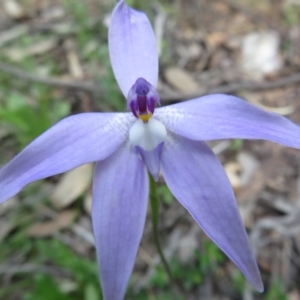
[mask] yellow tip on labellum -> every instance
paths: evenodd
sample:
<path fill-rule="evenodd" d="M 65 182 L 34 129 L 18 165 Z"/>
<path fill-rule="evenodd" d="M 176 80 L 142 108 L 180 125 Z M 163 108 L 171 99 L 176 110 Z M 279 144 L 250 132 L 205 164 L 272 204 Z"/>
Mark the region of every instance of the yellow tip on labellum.
<path fill-rule="evenodd" d="M 149 114 L 140 115 L 138 116 L 140 120 L 141 119 L 144 123 L 147 123 L 151 117 L 153 115 L 151 113 Z"/>

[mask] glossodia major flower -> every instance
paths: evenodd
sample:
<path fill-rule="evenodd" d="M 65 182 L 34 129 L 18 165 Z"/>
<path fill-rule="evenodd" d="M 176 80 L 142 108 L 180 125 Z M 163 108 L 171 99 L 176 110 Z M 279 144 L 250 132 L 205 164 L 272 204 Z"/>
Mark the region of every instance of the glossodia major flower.
<path fill-rule="evenodd" d="M 157 181 L 160 169 L 168 186 L 173 194 L 187 210 L 203 230 L 238 267 L 253 287 L 259 291 L 264 290 L 257 265 L 242 222 L 230 183 L 220 163 L 204 141 L 220 139 L 266 139 L 289 147 L 300 148 L 300 127 L 279 115 L 268 113 L 236 97 L 221 94 L 204 96 L 196 99 L 161 108 L 154 108 L 160 101 L 156 89 L 158 77 L 158 57 L 154 34 L 146 15 L 132 9 L 120 0 L 114 9 L 109 30 L 109 45 L 110 57 L 115 76 L 124 95 L 127 99 L 128 113 L 83 113 L 66 118 L 55 125 L 35 140 L 10 162 L 0 170 L 0 203 L 19 192 L 25 185 L 37 180 L 61 173 L 86 163 L 96 162 L 93 184 L 93 195 L 92 218 L 101 282 L 104 299 L 115 300 L 123 299 L 132 270 L 144 227 L 148 198 L 148 170 Z"/>

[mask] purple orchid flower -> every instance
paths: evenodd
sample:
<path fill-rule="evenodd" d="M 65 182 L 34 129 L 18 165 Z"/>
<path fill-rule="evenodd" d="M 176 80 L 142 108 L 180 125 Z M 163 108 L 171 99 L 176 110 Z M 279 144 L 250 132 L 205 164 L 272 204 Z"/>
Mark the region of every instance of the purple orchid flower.
<path fill-rule="evenodd" d="M 260 139 L 269 140 L 289 147 L 300 148 L 300 128 L 289 120 L 278 115 L 266 112 L 234 96 L 215 94 L 156 109 L 154 105 L 160 103 L 156 88 L 158 77 L 158 57 L 154 33 L 147 18 L 143 13 L 133 10 L 121 0 L 114 9 L 109 30 L 109 49 L 112 66 L 119 85 L 127 100 L 130 113 L 83 113 L 66 118 L 55 125 L 35 140 L 10 162 L 0 170 L 0 203 L 19 192 L 24 186 L 34 181 L 67 171 L 86 163 L 96 162 L 93 185 L 93 196 L 92 219 L 104 299 L 123 299 L 132 270 L 142 235 L 146 216 L 149 187 L 147 170 L 151 173 L 154 179 L 158 179 L 160 168 L 167 184 L 173 194 L 187 210 L 203 230 L 238 267 L 256 290 L 263 291 L 263 285 L 255 259 L 244 227 L 239 212 L 231 185 L 218 159 L 203 141 L 219 139 Z"/>

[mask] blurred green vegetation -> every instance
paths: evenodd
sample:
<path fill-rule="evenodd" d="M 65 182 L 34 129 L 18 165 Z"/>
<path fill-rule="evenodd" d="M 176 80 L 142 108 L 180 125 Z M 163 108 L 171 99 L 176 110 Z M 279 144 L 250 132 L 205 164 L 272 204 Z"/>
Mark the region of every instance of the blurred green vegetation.
<path fill-rule="evenodd" d="M 22 276 L 22 269 L 20 269 L 20 274 L 15 274 L 16 284 L 2 287 L 0 291 L 0 299 L 11 299 L 14 290 L 22 292 L 24 300 L 38 300 L 42 299 L 49 300 L 54 300 L 61 299 L 66 300 L 77 299 L 92 300 L 101 299 L 101 292 L 98 279 L 98 275 L 97 264 L 93 261 L 84 257 L 80 257 L 71 250 L 56 239 L 37 240 L 28 238 L 24 232 L 20 232 L 11 236 L 11 238 L 7 239 L 5 245 L 1 245 L 0 250 L 0 254 L 1 258 L 9 256 L 11 251 L 16 251 L 28 260 L 25 265 L 30 261 L 37 268 L 33 268 L 31 273 L 26 274 Z M 65 278 L 61 278 L 52 274 L 43 274 L 50 270 L 58 270 L 63 274 L 65 274 Z M 7 264 L 7 261 L 1 262 Z"/>
<path fill-rule="evenodd" d="M 32 95 L 24 95 L 19 92 L 13 91 L 7 95 L 3 104 L 0 108 L 0 122 L 5 124 L 8 130 L 17 140 L 21 148 L 23 148 L 31 141 L 46 130 L 53 124 L 70 113 L 70 105 L 60 99 L 53 100 L 49 88 L 42 86 L 34 86 L 31 91 L 34 96 L 35 100 L 30 103 L 30 99 L 34 99 Z"/>
<path fill-rule="evenodd" d="M 5 285 L 8 275 L 4 272 L 0 276 L 0 299 L 10 299 L 39 300 L 101 300 L 101 292 L 95 255 L 84 257 L 76 253 L 55 237 L 44 239 L 29 238 L 25 231 L 34 219 L 34 207 L 23 205 L 15 212 L 10 213 L 9 217 L 18 224 L 17 229 L 0 243 L 0 265 L 25 265 L 29 264 L 36 266 L 33 270 L 25 272 L 21 270 L 11 275 L 13 284 Z M 11 153 L 16 153 L 53 124 L 74 112 L 74 106 L 67 94 L 57 93 L 56 89 L 40 84 L 30 84 L 6 74 L 0 73 L 0 125 L 5 131 L 2 136 L 4 145 L 3 155 L 0 159 L 0 163 L 4 163 L 6 157 L 11 157 Z M 81 61 L 90 68 L 95 80 L 100 83 L 103 90 L 101 97 L 94 97 L 98 103 L 97 109 L 105 111 L 124 111 L 126 107 L 124 98 L 119 89 L 113 75 L 109 60 L 107 41 L 107 29 L 102 22 L 92 23 L 87 7 L 84 2 L 69 0 L 63 0 L 64 6 L 76 27 L 73 37 Z M 207 277 L 218 276 L 218 272 L 228 260 L 222 253 L 211 241 L 205 240 L 203 244 L 203 251 L 195 250 L 192 263 L 185 264 L 179 261 L 176 257 L 172 257 L 170 264 L 175 280 L 188 294 L 204 283 Z M 126 299 L 145 299 L 168 300 L 175 299 L 171 284 L 163 268 L 158 265 L 154 267 L 154 272 L 143 290 L 136 292 L 130 285 Z M 60 75 L 61 67 L 61 62 L 56 60 L 50 55 L 44 55 L 43 58 L 26 57 L 18 63 L 19 67 L 32 73 L 36 72 L 40 67 L 42 62 L 43 68 L 49 76 Z M 51 37 L 51 33 L 37 33 L 23 36 L 13 42 L 12 46 L 20 49 L 24 49 Z M 231 283 L 235 293 L 242 295 L 244 290 L 245 280 L 239 271 L 235 270 L 232 278 L 228 279 Z M 270 288 L 264 299 L 268 300 L 275 299 L 283 300 L 287 299 L 284 294 L 279 283 L 275 282 Z M 168 206 L 174 204 L 174 199 L 167 187 L 162 185 L 157 189 L 163 204 Z M 299 11 L 287 9 L 285 13 L 286 22 L 293 25 L 299 18 Z M 144 10 L 150 10 L 150 2 L 128 0 L 129 4 Z M 35 195 L 38 189 L 33 185 L 22 192 L 23 197 Z M 167 41 L 163 41 L 163 52 L 162 61 L 170 60 Z M 241 140 L 232 141 L 231 151 L 236 152 L 244 145 Z M 6 56 L 0 52 L 0 61 L 10 62 Z M 172 8 L 167 5 L 172 1 L 160 1 L 172 13 Z M 59 275 L 49 272 L 49 270 L 59 270 Z M 177 299 L 185 299 L 179 295 Z"/>
<path fill-rule="evenodd" d="M 296 1 L 294 4 L 292 1 L 283 6 L 283 23 L 290 26 L 295 26 L 299 25 L 300 21 L 300 7 L 299 2 L 297 5 Z"/>

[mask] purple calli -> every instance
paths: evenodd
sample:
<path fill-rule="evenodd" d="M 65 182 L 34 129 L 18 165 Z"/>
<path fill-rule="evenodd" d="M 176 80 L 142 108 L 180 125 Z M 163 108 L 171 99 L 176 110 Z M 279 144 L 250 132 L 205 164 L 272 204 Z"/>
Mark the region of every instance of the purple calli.
<path fill-rule="evenodd" d="M 147 169 L 157 181 L 160 168 L 170 190 L 192 216 L 201 228 L 239 268 L 253 287 L 259 291 L 263 291 L 263 286 L 257 265 L 242 222 L 230 183 L 219 161 L 203 141 L 208 140 L 234 138 L 265 139 L 287 146 L 300 149 L 300 127 L 288 120 L 278 115 L 266 112 L 236 97 L 225 95 L 210 95 L 155 110 L 155 103 L 160 103 L 156 88 L 158 76 L 158 58 L 154 34 L 146 15 L 132 9 L 121 0 L 114 9 L 109 30 L 109 47 L 112 66 L 119 85 L 123 93 L 127 98 L 127 105 L 131 112 L 127 113 L 86 113 L 68 117 L 55 125 L 35 140 L 10 162 L 0 170 L 0 203 L 19 192 L 24 186 L 39 179 L 61 173 L 86 163 L 97 162 L 94 175 L 92 218 L 102 287 L 104 299 L 123 300 L 133 267 L 145 223 L 148 194 L 148 180 Z"/>

